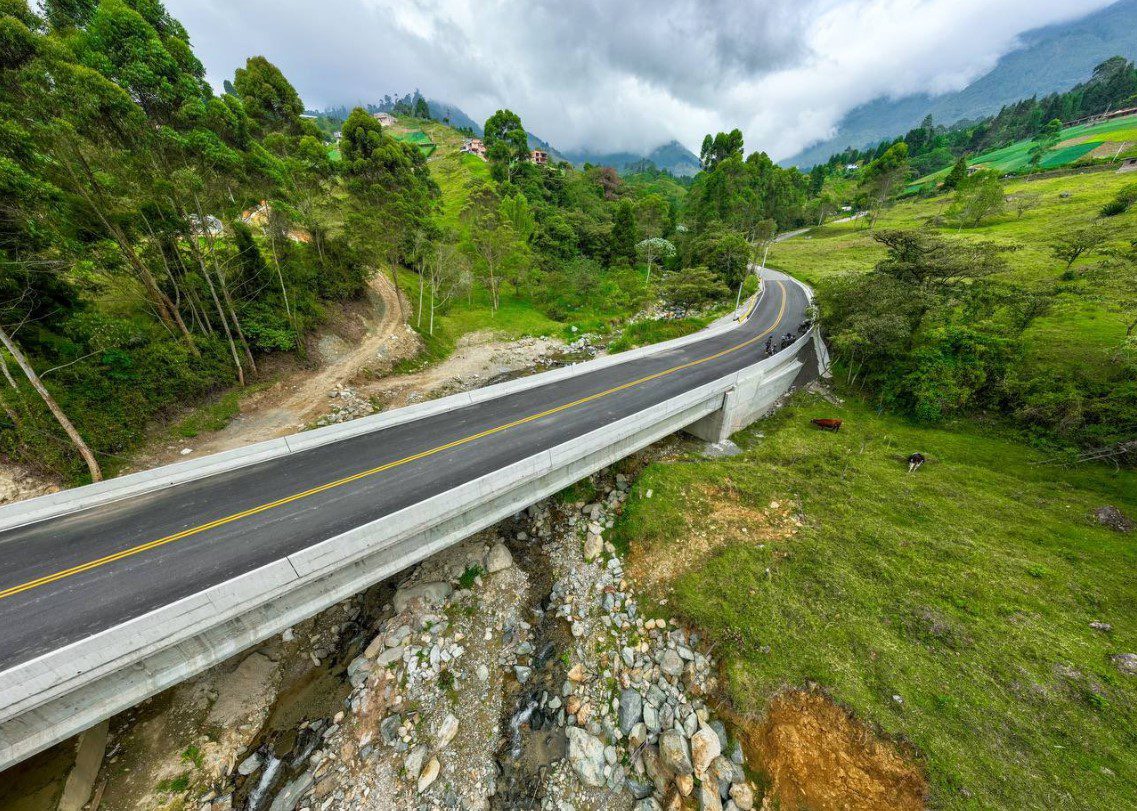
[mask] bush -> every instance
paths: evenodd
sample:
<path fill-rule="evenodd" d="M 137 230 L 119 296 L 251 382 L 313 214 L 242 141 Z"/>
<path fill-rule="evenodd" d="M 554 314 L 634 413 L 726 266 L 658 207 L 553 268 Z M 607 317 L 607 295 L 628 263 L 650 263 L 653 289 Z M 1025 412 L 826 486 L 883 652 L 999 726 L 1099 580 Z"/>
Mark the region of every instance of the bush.
<path fill-rule="evenodd" d="M 1117 193 L 1114 199 L 1107 203 L 1100 211 L 1100 217 L 1110 217 L 1119 215 L 1125 213 L 1137 200 L 1137 183 L 1132 183 L 1122 187 Z"/>
<path fill-rule="evenodd" d="M 675 306 L 687 308 L 698 307 L 724 299 L 730 295 L 730 290 L 718 275 L 705 266 L 701 265 L 665 274 L 661 292 L 665 301 Z"/>

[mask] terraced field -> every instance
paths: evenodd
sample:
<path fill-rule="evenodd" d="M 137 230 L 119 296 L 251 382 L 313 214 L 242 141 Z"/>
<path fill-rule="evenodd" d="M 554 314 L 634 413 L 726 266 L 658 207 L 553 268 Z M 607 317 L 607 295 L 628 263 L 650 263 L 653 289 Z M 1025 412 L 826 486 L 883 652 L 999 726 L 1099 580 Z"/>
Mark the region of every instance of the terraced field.
<path fill-rule="evenodd" d="M 1041 162 L 1040 169 L 1055 169 L 1072 164 L 1083 158 L 1102 159 L 1119 159 L 1137 154 L 1137 114 L 1105 122 L 1068 127 L 1061 132 L 1059 144 Z M 992 169 L 1002 173 L 1016 173 L 1024 170 L 1029 166 L 1032 141 L 1025 140 L 968 159 L 968 165 Z M 918 188 L 940 180 L 948 173 L 949 167 L 913 181 L 912 188 Z"/>

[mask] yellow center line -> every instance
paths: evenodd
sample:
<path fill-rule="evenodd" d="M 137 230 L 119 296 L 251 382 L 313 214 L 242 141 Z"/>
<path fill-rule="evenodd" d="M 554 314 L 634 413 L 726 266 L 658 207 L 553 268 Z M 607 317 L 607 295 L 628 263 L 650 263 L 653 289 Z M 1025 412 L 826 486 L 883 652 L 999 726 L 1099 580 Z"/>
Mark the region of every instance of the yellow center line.
<path fill-rule="evenodd" d="M 274 501 L 142 544 L 0 591 L 0 600 L 5 598 L 192 536 L 380 473 L 561 412 L 701 364 L 723 357 L 753 344 L 774 331 L 780 325 L 786 309 L 787 297 L 785 286 L 781 281 L 775 281 L 781 290 L 781 303 L 775 323 L 762 333 L 744 342 L 706 357 L 691 361 L 549 409 L 471 435 Z M 757 299 L 747 317 L 752 314 L 757 305 Z"/>

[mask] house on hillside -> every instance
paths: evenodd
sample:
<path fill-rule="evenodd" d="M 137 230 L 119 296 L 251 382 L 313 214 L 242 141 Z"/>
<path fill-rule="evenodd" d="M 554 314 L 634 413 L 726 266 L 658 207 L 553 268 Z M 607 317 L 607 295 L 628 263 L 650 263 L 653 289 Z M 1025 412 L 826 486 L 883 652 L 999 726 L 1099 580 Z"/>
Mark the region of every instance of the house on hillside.
<path fill-rule="evenodd" d="M 545 150 L 535 149 L 531 151 L 530 158 L 531 162 L 542 167 L 548 165 L 548 154 Z"/>
<path fill-rule="evenodd" d="M 397 118 L 386 112 L 377 112 L 372 115 L 373 118 L 379 122 L 382 126 L 387 127 L 394 126 L 397 122 Z"/>
<path fill-rule="evenodd" d="M 460 152 L 475 155 L 484 160 L 486 159 L 486 148 L 482 139 L 476 138 L 467 138 L 464 142 Z"/>
<path fill-rule="evenodd" d="M 1118 169 L 1118 173 L 1122 173 L 1137 172 L 1137 158 L 1127 158 L 1122 163 Z"/>

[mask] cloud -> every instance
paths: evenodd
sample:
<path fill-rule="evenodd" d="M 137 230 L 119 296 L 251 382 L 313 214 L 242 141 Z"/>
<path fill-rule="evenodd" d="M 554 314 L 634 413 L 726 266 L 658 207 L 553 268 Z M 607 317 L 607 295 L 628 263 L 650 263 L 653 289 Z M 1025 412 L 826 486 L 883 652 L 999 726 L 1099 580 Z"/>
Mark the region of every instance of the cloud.
<path fill-rule="evenodd" d="M 586 147 L 599 151 L 648 150 L 674 137 L 696 151 L 704 133 L 740 127 L 750 149 L 763 149 L 779 159 L 831 134 L 847 110 L 878 97 L 957 90 L 992 68 L 1026 30 L 1077 18 L 1110 4 L 1111 0 L 725 0 L 435 0 L 166 0 L 167 8 L 186 25 L 216 87 L 251 55 L 263 54 L 282 68 L 310 107 L 367 102 L 420 87 L 426 96 L 455 103 L 478 120 L 506 105 L 520 114 L 527 127 L 562 149 Z"/>

